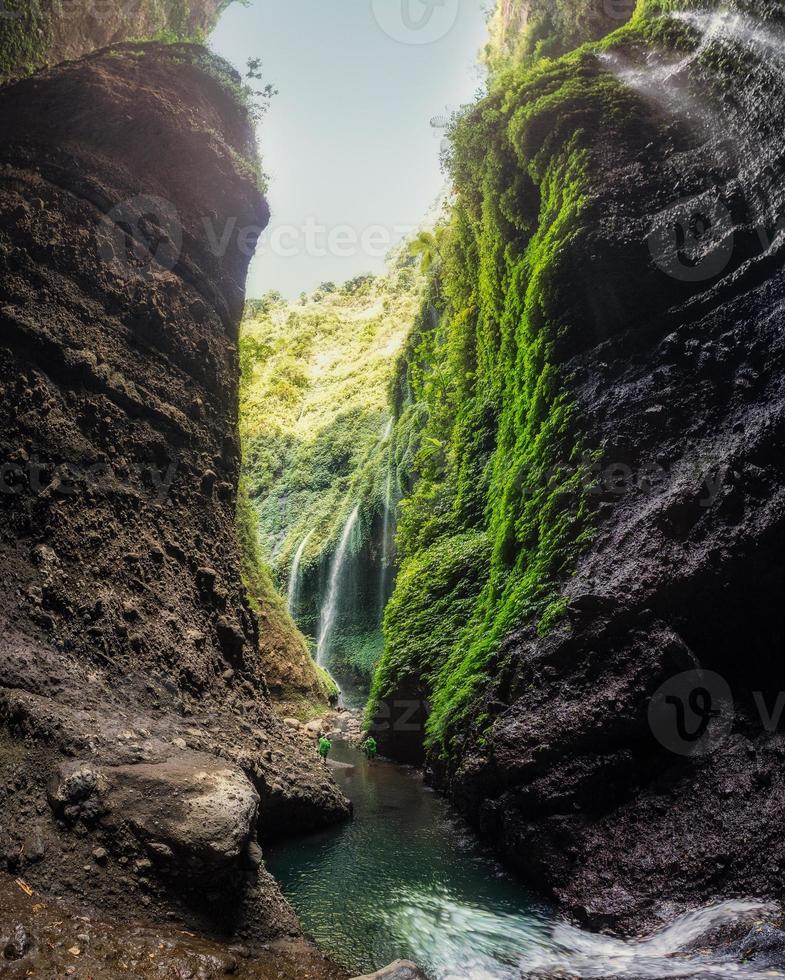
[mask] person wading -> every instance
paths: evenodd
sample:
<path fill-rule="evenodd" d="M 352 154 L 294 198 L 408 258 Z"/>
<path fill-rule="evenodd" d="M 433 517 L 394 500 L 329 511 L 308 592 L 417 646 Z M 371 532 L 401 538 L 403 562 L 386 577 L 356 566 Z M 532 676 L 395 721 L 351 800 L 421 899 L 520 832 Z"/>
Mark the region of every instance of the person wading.
<path fill-rule="evenodd" d="M 369 735 L 363 744 L 362 749 L 369 761 L 371 761 L 377 756 L 377 744 L 373 736 Z"/>
<path fill-rule="evenodd" d="M 319 740 L 318 747 L 318 751 L 320 756 L 325 763 L 326 764 L 329 753 L 332 747 L 331 741 L 324 735 L 322 735 Z"/>

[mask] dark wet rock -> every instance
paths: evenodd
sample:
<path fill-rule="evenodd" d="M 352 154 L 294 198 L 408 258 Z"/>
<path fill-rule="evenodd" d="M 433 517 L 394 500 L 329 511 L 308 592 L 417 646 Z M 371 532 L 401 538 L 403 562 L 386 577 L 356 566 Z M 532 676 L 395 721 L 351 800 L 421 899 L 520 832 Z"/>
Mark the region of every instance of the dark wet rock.
<path fill-rule="evenodd" d="M 767 923 L 763 923 L 753 927 L 738 946 L 737 953 L 739 960 L 743 963 L 752 963 L 759 969 L 764 970 L 785 969 L 785 931 Z"/>
<path fill-rule="evenodd" d="M 785 855 L 785 789 L 782 720 L 771 714 L 783 688 L 779 652 L 783 637 L 785 500 L 785 280 L 780 230 L 785 207 L 782 161 L 767 157 L 773 127 L 785 108 L 785 79 L 755 44 L 711 36 L 705 53 L 683 68 L 684 89 L 640 96 L 642 122 L 652 142 L 638 147 L 639 131 L 609 146 L 599 138 L 590 148 L 591 265 L 584 253 L 565 258 L 559 312 L 568 323 L 554 351 L 559 370 L 568 376 L 583 446 L 599 456 L 599 471 L 586 506 L 599 512 L 592 538 L 559 588 L 566 612 L 545 637 L 529 622 L 503 639 L 486 688 L 451 743 L 452 759 L 428 759 L 433 781 L 453 798 L 512 865 L 590 926 L 637 932 L 654 924 L 667 905 L 685 909 L 730 896 L 781 897 Z M 705 192 L 727 211 L 727 234 L 705 245 L 695 270 L 674 245 L 666 263 L 651 239 L 676 229 L 679 197 L 697 202 Z M 642 48 L 615 52 L 646 79 L 651 61 L 679 54 Z M 753 12 L 777 38 L 785 25 L 781 4 L 763 2 Z M 686 90 L 701 108 L 702 124 L 685 126 L 677 103 Z M 706 689 L 714 711 L 705 740 L 691 738 L 703 721 Z M 396 752 L 398 737 L 380 735 L 381 750 Z M 743 53 L 744 71 L 727 55 L 732 43 Z M 580 296 L 581 311 L 569 313 L 570 295 Z"/>
<path fill-rule="evenodd" d="M 3 957 L 7 960 L 20 960 L 24 958 L 32 947 L 32 940 L 30 936 L 22 925 L 16 925 L 10 937 L 5 944 L 3 950 Z"/>

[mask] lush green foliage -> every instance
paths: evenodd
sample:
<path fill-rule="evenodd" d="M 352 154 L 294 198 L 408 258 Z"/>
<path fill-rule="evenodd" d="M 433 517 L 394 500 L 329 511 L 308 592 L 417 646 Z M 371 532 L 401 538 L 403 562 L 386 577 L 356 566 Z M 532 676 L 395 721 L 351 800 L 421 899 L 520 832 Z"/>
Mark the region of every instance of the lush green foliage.
<path fill-rule="evenodd" d="M 241 572 L 248 603 L 258 619 L 260 633 L 259 652 L 268 682 L 275 688 L 280 699 L 301 705 L 302 713 L 309 714 L 317 704 L 325 705 L 339 695 L 336 685 L 328 674 L 312 662 L 306 641 L 290 617 L 284 601 L 277 590 L 260 548 L 257 518 L 247 492 L 247 482 L 243 477 L 239 485 L 236 515 L 237 536 L 241 561 Z"/>
<path fill-rule="evenodd" d="M 340 287 L 328 282 L 300 302 L 288 303 L 275 293 L 248 304 L 241 334 L 241 426 L 246 477 L 260 523 L 262 539 L 281 588 L 285 588 L 295 552 L 306 535 L 310 534 L 301 562 L 302 597 L 298 605 L 298 623 L 314 637 L 330 562 L 348 514 L 359 504 L 361 508 L 357 531 L 352 540 L 346 594 L 352 599 L 336 626 L 341 638 L 335 653 L 346 670 L 369 678 L 381 651 L 378 584 L 381 548 L 378 540 L 390 476 L 390 443 L 381 438 L 389 417 L 388 390 L 396 356 L 419 306 L 423 279 L 413 259 L 401 252 L 387 276 L 357 278 Z"/>
<path fill-rule="evenodd" d="M 374 700 L 392 694 L 407 676 L 425 684 L 433 700 L 427 739 L 432 749 L 447 751 L 496 665 L 501 638 L 524 622 L 535 622 L 541 633 L 550 629 L 565 607 L 560 588 L 593 532 L 588 473 L 592 447 L 585 446 L 564 354 L 579 340 L 584 313 L 579 294 L 592 292 L 584 258 L 591 250 L 591 230 L 598 220 L 594 147 L 612 145 L 644 130 L 638 99 L 602 68 L 593 52 L 585 48 L 554 61 L 526 59 L 494 79 L 488 96 L 464 113 L 453 126 L 449 164 L 456 195 L 451 221 L 439 238 L 429 295 L 401 361 L 393 395 L 400 415 L 395 442 L 407 444 L 407 464 L 401 466 L 402 482 L 411 490 L 402 502 L 397 544 L 402 566 L 385 620 L 386 649 L 374 685 Z"/>
<path fill-rule="evenodd" d="M 5 16 L 0 18 L 0 84 L 3 84 L 13 77 L 33 73 L 45 60 L 45 54 L 51 42 L 51 20 L 45 16 L 38 3 L 30 3 L 25 0 L 5 0 L 3 8 Z"/>

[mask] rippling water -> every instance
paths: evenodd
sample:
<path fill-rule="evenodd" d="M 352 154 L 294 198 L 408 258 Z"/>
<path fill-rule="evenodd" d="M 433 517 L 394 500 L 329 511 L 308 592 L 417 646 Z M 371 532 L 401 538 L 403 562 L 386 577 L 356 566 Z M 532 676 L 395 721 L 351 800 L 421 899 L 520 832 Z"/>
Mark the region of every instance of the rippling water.
<path fill-rule="evenodd" d="M 424 788 L 417 772 L 380 761 L 370 764 L 350 745 L 336 741 L 332 758 L 347 765 L 335 770 L 336 778 L 355 804 L 355 819 L 342 827 L 268 848 L 266 861 L 307 928 L 324 950 L 353 973 L 371 972 L 400 957 L 415 960 L 435 980 L 502 980 L 532 976 L 589 980 L 593 978 L 626 978 L 630 980 L 664 980 L 670 978 L 761 980 L 783 974 L 730 962 L 707 963 L 673 955 L 716 926 L 731 922 L 751 923 L 775 911 L 762 903 L 733 901 L 701 909 L 681 917 L 647 938 L 627 941 L 584 931 L 556 919 L 549 908 L 512 879 L 478 843 L 441 798 Z"/>
<path fill-rule="evenodd" d="M 361 754 L 347 744 L 335 742 L 332 758 L 355 767 L 335 771 L 341 786 L 354 802 L 356 819 L 342 827 L 267 849 L 268 866 L 297 910 L 305 926 L 322 948 L 352 971 L 364 972 L 381 968 L 397 957 L 414 959 L 437 980 L 452 978 L 503 978 L 518 975 L 516 966 L 522 953 L 545 942 L 550 918 L 547 908 L 509 877 L 467 832 L 442 799 L 424 788 L 416 772 L 380 761 L 369 765 Z"/>

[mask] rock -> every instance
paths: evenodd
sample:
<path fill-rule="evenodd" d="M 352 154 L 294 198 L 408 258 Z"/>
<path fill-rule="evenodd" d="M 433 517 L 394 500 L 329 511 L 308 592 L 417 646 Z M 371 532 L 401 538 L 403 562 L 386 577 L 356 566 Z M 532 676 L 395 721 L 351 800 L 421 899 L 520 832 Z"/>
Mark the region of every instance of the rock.
<path fill-rule="evenodd" d="M 283 720 L 285 725 L 295 730 L 301 730 L 303 726 L 299 720 L 294 718 L 284 718 Z"/>
<path fill-rule="evenodd" d="M 163 862 L 169 862 L 173 860 L 175 855 L 171 848 L 162 842 L 158 841 L 151 841 L 146 844 L 147 850 L 156 861 Z"/>
<path fill-rule="evenodd" d="M 106 865 L 108 858 L 108 853 L 106 849 L 102 847 L 93 848 L 92 854 L 94 861 L 101 866 Z"/>
<path fill-rule="evenodd" d="M 200 567 L 196 573 L 196 580 L 197 586 L 202 593 L 206 595 L 212 595 L 215 589 L 218 577 L 218 574 L 215 569 L 208 567 Z"/>
<path fill-rule="evenodd" d="M 309 733 L 313 735 L 319 735 L 323 730 L 323 725 L 322 720 L 316 719 L 309 722 L 305 725 L 305 730 Z"/>
<path fill-rule="evenodd" d="M 752 962 L 758 970 L 771 970 L 785 968 L 785 932 L 767 923 L 763 923 L 753 927 L 740 943 L 738 949 L 738 957 L 742 963 Z"/>
<path fill-rule="evenodd" d="M 218 621 L 216 627 L 219 642 L 224 653 L 230 660 L 235 660 L 241 655 L 245 644 L 245 636 L 237 622 L 229 616 L 222 616 Z"/>
<path fill-rule="evenodd" d="M 353 980 L 428 980 L 425 972 L 412 962 L 404 960 L 397 960 L 386 967 L 374 973 L 355 978 Z"/>
<path fill-rule="evenodd" d="M 298 739 L 287 738 L 268 698 L 260 656 L 242 661 L 242 679 L 252 685 L 252 704 L 215 678 L 230 665 L 216 633 L 216 617 L 227 609 L 250 647 L 256 628 L 246 602 L 235 523 L 238 440 L 234 436 L 238 385 L 237 336 L 250 255 L 233 240 L 217 254 L 203 224 L 264 227 L 270 215 L 252 174 L 253 130 L 242 108 L 231 101 L 199 48 L 152 43 L 64 64 L 0 91 L 4 162 L 10 168 L 0 181 L 0 348 L 0 459 L 29 469 L 59 461 L 89 473 L 69 499 L 64 466 L 55 481 L 47 472 L 41 492 L 2 496 L 0 559 L 9 586 L 0 590 L 0 709 L 4 773 L 17 770 L 20 784 L 1 788 L 0 840 L 14 872 L 38 814 L 45 818 L 46 862 L 24 869 L 33 889 L 64 892 L 133 917 L 143 908 L 137 877 L 119 882 L 120 864 L 128 875 L 134 858 L 146 853 L 157 916 L 181 909 L 181 899 L 154 880 L 176 867 L 186 886 L 202 894 L 207 879 L 219 899 L 199 913 L 204 927 L 226 932 L 242 919 L 248 942 L 298 931 L 298 925 L 273 880 L 261 874 L 246 892 L 245 845 L 256 838 L 258 795 L 239 761 L 267 793 L 265 779 L 286 781 L 286 792 L 265 816 L 270 827 L 313 829 L 346 816 L 348 804 Z M 226 500 L 212 501 L 200 495 L 200 476 L 210 469 Z M 171 746 L 172 737 L 184 735 L 185 715 L 194 723 L 188 741 L 206 748 L 202 754 Z M 41 201 L 19 227 L 8 216 L 24 201 Z M 104 874 L 92 851 L 100 842 L 112 856 Z M 208 309 L 203 321 L 189 311 L 200 296 Z M 252 730 L 268 737 L 269 764 Z M 72 23 L 95 20 L 83 4 Z M 48 805 L 58 825 L 50 834 Z M 40 302 L 29 303 L 31 281 Z M 123 37 L 114 21 L 110 39 Z"/>
<path fill-rule="evenodd" d="M 263 854 L 262 849 L 256 841 L 251 841 L 248 845 L 246 852 L 246 862 L 250 868 L 257 869 L 261 867 L 263 863 Z"/>
<path fill-rule="evenodd" d="M 74 823 L 80 819 L 90 822 L 96 820 L 103 812 L 101 795 L 107 784 L 97 769 L 85 764 L 76 762 L 62 765 L 55 776 L 50 781 L 48 787 L 48 800 L 54 812 L 70 823 Z"/>
<path fill-rule="evenodd" d="M 20 960 L 28 953 L 32 946 L 32 942 L 31 938 L 22 925 L 17 925 L 14 929 L 10 939 L 7 941 L 3 950 L 3 955 L 6 960 Z"/>
<path fill-rule="evenodd" d="M 200 753 L 182 752 L 165 763 L 118 767 L 111 772 L 111 786 L 107 793 L 107 802 L 114 819 L 123 821 L 146 846 L 163 844 L 179 859 L 184 874 L 207 875 L 240 859 L 255 831 L 259 802 L 258 793 L 240 770 Z"/>
<path fill-rule="evenodd" d="M 44 858 L 46 850 L 46 844 L 41 826 L 35 826 L 24 842 L 24 855 L 27 861 L 35 864 Z"/>

